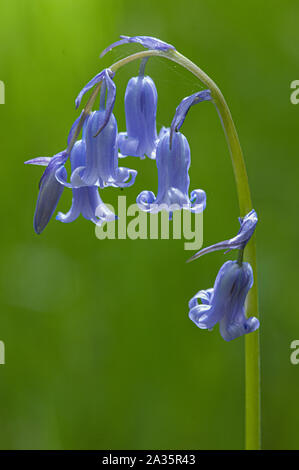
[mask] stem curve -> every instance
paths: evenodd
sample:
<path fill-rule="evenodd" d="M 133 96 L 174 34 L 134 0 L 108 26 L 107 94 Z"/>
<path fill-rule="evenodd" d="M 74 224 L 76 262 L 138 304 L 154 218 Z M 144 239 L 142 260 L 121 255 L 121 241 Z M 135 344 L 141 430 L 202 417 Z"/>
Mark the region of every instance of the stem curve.
<path fill-rule="evenodd" d="M 210 89 L 212 97 L 222 124 L 229 149 L 234 173 L 241 217 L 245 216 L 252 208 L 252 203 L 246 167 L 236 128 L 229 108 L 220 90 L 216 84 L 206 73 L 190 60 L 175 50 L 162 51 L 158 50 L 145 50 L 131 55 L 116 62 L 108 68 L 114 73 L 125 65 L 136 60 L 152 57 L 163 57 L 180 65 L 192 73 L 206 86 Z M 245 419 L 246 423 L 245 432 L 246 437 L 245 442 L 246 449 L 261 449 L 260 390 L 260 363 L 259 340 L 259 329 L 245 336 Z M 246 247 L 246 253 L 244 257 L 252 266 L 255 282 L 248 294 L 247 312 L 258 318 L 258 297 L 255 234 Z M 86 116 L 90 111 L 100 89 L 99 83 L 92 93 L 84 109 L 83 114 L 68 150 L 69 152 L 74 144 Z"/>

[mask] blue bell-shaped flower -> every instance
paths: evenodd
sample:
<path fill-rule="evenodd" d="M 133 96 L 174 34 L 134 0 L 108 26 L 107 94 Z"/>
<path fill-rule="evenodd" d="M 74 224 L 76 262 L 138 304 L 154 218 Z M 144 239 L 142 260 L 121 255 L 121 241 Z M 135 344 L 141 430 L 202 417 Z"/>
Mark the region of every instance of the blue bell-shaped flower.
<path fill-rule="evenodd" d="M 187 140 L 185 136 L 179 132 L 174 133 L 171 148 L 170 145 L 170 129 L 163 129 L 161 138 L 158 144 L 156 154 L 156 161 L 158 172 L 158 187 L 157 198 L 152 191 L 142 191 L 137 198 L 137 203 L 140 209 L 150 212 L 158 212 L 162 210 L 166 210 L 171 213 L 175 210 L 185 208 L 197 213 L 201 212 L 205 209 L 206 203 L 206 193 L 202 190 L 195 190 L 191 192 L 191 198 L 188 193 L 190 181 L 188 172 L 190 165 L 190 148 Z"/>
<path fill-rule="evenodd" d="M 252 269 L 249 263 L 242 263 L 241 265 L 236 261 L 227 261 L 221 268 L 217 275 L 213 289 L 203 290 L 199 291 L 189 302 L 189 317 L 200 329 L 211 329 L 219 322 L 220 333 L 224 340 L 229 341 L 248 333 L 255 331 L 259 326 L 259 320 L 255 317 L 246 318 L 245 313 L 245 302 L 248 292 L 253 284 L 253 276 Z M 199 298 L 202 303 L 198 304 Z"/>
<path fill-rule="evenodd" d="M 109 186 L 120 187 L 127 187 L 133 185 L 137 174 L 136 170 L 120 167 L 118 167 L 117 128 L 117 123 L 113 114 L 111 114 L 108 122 L 102 130 L 97 134 L 106 118 L 105 110 L 92 112 L 85 123 L 84 138 L 86 146 L 86 155 L 85 164 L 81 166 L 77 166 L 71 174 L 70 183 L 68 183 L 62 173 L 63 169 L 59 168 L 56 173 L 56 177 L 59 182 L 65 186 L 72 188 L 80 188 L 86 186 L 98 186 L 102 188 Z"/>
<path fill-rule="evenodd" d="M 66 171 L 63 165 L 67 158 L 67 154 L 65 150 L 52 157 L 40 157 L 26 161 L 25 164 L 31 164 L 45 166 L 47 166 L 39 182 L 39 193 L 36 206 L 34 218 L 34 229 L 37 234 L 40 234 L 45 228 L 49 222 L 55 210 L 64 189 L 64 185 L 57 181 L 55 176 L 57 169 L 61 168 L 61 175 L 66 178 Z"/>
<path fill-rule="evenodd" d="M 86 148 L 86 158 L 84 166 L 79 166 L 72 172 L 71 179 L 71 183 L 67 183 L 62 176 L 59 169 L 56 173 L 57 180 L 66 186 L 73 188 L 80 188 L 86 186 L 98 186 L 102 188 L 107 186 L 126 187 L 133 185 L 138 171 L 122 167 L 118 167 L 118 151 L 117 140 L 118 134 L 117 123 L 112 111 L 115 99 L 115 85 L 110 76 L 109 68 L 94 78 L 90 83 L 86 85 L 77 99 L 81 98 L 82 93 L 87 91 L 91 86 L 100 81 L 102 82 L 100 100 L 100 106 L 99 111 L 94 111 L 89 115 L 84 124 L 84 129 Z"/>
<path fill-rule="evenodd" d="M 118 167 L 117 129 L 117 123 L 113 114 L 111 114 L 108 122 L 98 135 L 97 133 L 105 120 L 105 110 L 100 110 L 92 113 L 89 117 L 86 126 L 85 134 L 86 150 L 86 162 L 84 166 L 77 167 L 72 174 L 71 179 L 71 187 L 76 188 L 84 186 L 98 186 L 102 188 L 109 186 L 120 187 L 125 187 L 133 185 L 137 174 L 136 170 L 120 167 Z"/>
<path fill-rule="evenodd" d="M 126 156 L 128 155 L 143 158 L 147 157 L 154 159 L 156 155 L 157 136 L 156 125 L 157 99 L 157 91 L 154 82 L 149 76 L 144 76 L 143 69 L 138 77 L 134 77 L 129 80 L 126 90 L 125 97 L 126 131 L 119 134 L 118 139 L 119 148 L 121 155 Z"/>
<path fill-rule="evenodd" d="M 86 187 L 74 188 L 72 189 L 73 195 L 71 208 L 67 214 L 64 214 L 60 212 L 57 214 L 56 219 L 62 222 L 67 223 L 74 221 L 81 213 L 84 218 L 98 225 L 108 221 L 115 220 L 116 216 L 103 202 L 100 197 L 97 186 L 84 186 Z M 82 167 L 85 165 L 86 153 L 86 145 L 84 140 L 80 140 L 75 143 L 70 155 L 70 159 L 72 172 L 76 170 L 78 167 Z"/>

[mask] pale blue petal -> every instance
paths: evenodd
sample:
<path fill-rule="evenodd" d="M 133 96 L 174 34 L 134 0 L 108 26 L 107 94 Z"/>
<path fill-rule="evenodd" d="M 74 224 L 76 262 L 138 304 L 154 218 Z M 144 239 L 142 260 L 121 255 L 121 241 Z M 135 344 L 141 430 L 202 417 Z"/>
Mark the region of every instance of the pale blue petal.
<path fill-rule="evenodd" d="M 210 90 L 207 89 L 193 94 L 183 99 L 176 109 L 176 110 L 171 126 L 170 141 L 172 145 L 172 140 L 173 134 L 179 130 L 184 122 L 185 119 L 190 108 L 196 104 L 205 101 L 211 101 L 212 98 Z"/>
<path fill-rule="evenodd" d="M 24 164 L 29 164 L 43 166 L 48 166 L 48 165 L 53 157 L 36 157 L 38 158 L 31 159 L 24 162 Z"/>
<path fill-rule="evenodd" d="M 148 36 L 135 36 L 133 37 L 121 35 L 120 37 L 121 39 L 111 44 L 111 45 L 104 49 L 100 56 L 101 58 L 108 52 L 112 50 L 113 48 L 123 44 L 134 43 L 141 44 L 143 47 L 154 50 L 160 50 L 164 51 L 171 50 L 175 50 L 174 46 L 167 43 L 156 38 Z"/>
<path fill-rule="evenodd" d="M 258 219 L 257 215 L 255 210 L 251 210 L 244 218 L 240 218 L 239 221 L 241 226 L 239 231 L 237 235 L 232 238 L 215 244 L 205 248 L 201 250 L 191 257 L 188 261 L 194 260 L 206 254 L 219 250 L 227 250 L 229 251 L 235 249 L 244 249 L 246 245 L 249 241 L 253 234 L 255 230 Z"/>
<path fill-rule="evenodd" d="M 153 80 L 147 76 L 138 76 L 130 79 L 127 86 L 125 96 L 126 132 L 119 134 L 118 141 L 119 148 L 122 155 L 129 155 L 144 158 L 146 154 L 150 159 L 155 159 L 156 150 L 156 146 L 158 142 L 156 127 L 157 97 L 157 91 Z"/>
<path fill-rule="evenodd" d="M 172 147 L 170 149 L 170 129 L 161 128 L 158 144 L 156 150 L 156 162 L 158 173 L 158 190 L 156 198 L 153 201 L 153 193 L 150 191 L 142 191 L 137 198 L 137 203 L 141 209 L 152 212 L 154 211 L 167 210 L 170 214 L 175 210 L 184 209 L 188 209 L 194 212 L 199 212 L 205 209 L 206 203 L 206 193 L 202 190 L 196 190 L 191 193 L 191 201 L 188 194 L 190 181 L 189 177 L 190 157 L 190 148 L 187 140 L 185 136 L 179 132 L 174 134 Z"/>

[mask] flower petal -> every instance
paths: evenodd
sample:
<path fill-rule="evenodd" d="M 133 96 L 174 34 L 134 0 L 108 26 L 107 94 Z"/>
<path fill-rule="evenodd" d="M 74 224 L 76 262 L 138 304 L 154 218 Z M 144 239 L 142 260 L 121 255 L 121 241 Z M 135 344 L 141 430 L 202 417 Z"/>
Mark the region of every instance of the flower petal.
<path fill-rule="evenodd" d="M 191 192 L 190 199 L 192 203 L 191 207 L 191 211 L 195 213 L 199 213 L 203 211 L 206 207 L 206 194 L 204 190 L 194 190 Z"/>
<path fill-rule="evenodd" d="M 24 164 L 28 164 L 44 166 L 48 166 L 52 158 L 53 157 L 36 157 L 38 158 L 31 159 L 24 162 Z"/>
<path fill-rule="evenodd" d="M 49 167 L 48 166 L 41 180 L 40 189 L 37 201 L 35 213 L 34 218 L 34 229 L 37 234 L 40 234 L 44 229 L 50 220 L 56 208 L 63 191 L 64 187 L 56 180 L 55 175 L 55 170 L 49 171 L 45 174 Z"/>
<path fill-rule="evenodd" d="M 196 295 L 192 297 L 188 304 L 190 309 L 197 306 L 198 304 L 198 299 L 200 299 L 203 305 L 204 304 L 209 305 L 213 294 L 214 289 L 212 288 L 210 288 L 206 290 L 200 290 Z"/>
<path fill-rule="evenodd" d="M 136 202 L 139 208 L 144 211 L 151 211 L 151 207 L 155 200 L 155 194 L 151 191 L 142 191 L 137 197 Z"/>
<path fill-rule="evenodd" d="M 72 201 L 72 205 L 69 211 L 65 214 L 61 212 L 59 212 L 56 216 L 56 220 L 57 220 L 64 223 L 70 223 L 77 219 L 80 214 L 80 207 L 79 202 L 75 196 L 74 196 Z"/>
<path fill-rule="evenodd" d="M 140 44 L 144 47 L 149 49 L 166 51 L 171 49 L 175 51 L 175 47 L 159 39 L 153 37 L 147 36 L 136 36 L 132 37 L 123 35 L 120 36 L 121 39 L 111 44 L 111 45 L 104 49 L 100 56 L 101 58 L 108 52 L 112 50 L 113 48 L 123 44 L 134 43 Z"/>
<path fill-rule="evenodd" d="M 89 91 L 95 85 L 103 81 L 109 74 L 109 78 L 114 76 L 114 73 L 109 69 L 104 69 L 89 81 L 83 88 L 79 93 L 75 101 L 76 109 L 78 108 L 85 93 Z"/>
<path fill-rule="evenodd" d="M 181 127 L 191 106 L 204 101 L 212 101 L 211 93 L 209 89 L 208 89 L 193 94 L 184 98 L 180 103 L 176 109 L 176 110 L 171 126 L 170 139 L 171 144 L 172 140 L 173 133 L 178 131 Z"/>
<path fill-rule="evenodd" d="M 96 131 L 95 136 L 97 136 L 104 128 L 107 124 L 111 116 L 115 102 L 116 94 L 116 86 L 114 82 L 111 78 L 110 75 L 111 71 L 107 70 L 106 68 L 104 78 L 107 89 L 107 95 L 105 113 L 105 117 L 99 129 Z"/>
<path fill-rule="evenodd" d="M 69 146 L 74 136 L 81 119 L 83 115 L 84 111 L 82 110 L 79 117 L 77 118 L 76 119 L 72 125 L 72 126 L 69 133 L 67 141 L 68 146 Z"/>
<path fill-rule="evenodd" d="M 193 307 L 189 312 L 189 318 L 201 329 L 210 329 L 214 327 L 220 318 L 220 312 L 216 311 L 210 305 L 203 304 Z"/>
<path fill-rule="evenodd" d="M 232 238 L 215 244 L 205 248 L 201 250 L 186 261 L 188 262 L 192 261 L 208 253 L 220 250 L 227 250 L 229 251 L 235 249 L 244 249 L 246 245 L 249 241 L 253 234 L 255 230 L 258 219 L 257 215 L 255 210 L 251 210 L 244 218 L 238 218 L 241 226 L 237 235 Z"/>
<path fill-rule="evenodd" d="M 134 157 L 137 152 L 139 141 L 137 138 L 129 137 L 128 136 L 126 132 L 122 132 L 118 134 L 118 138 L 117 143 L 118 141 L 118 147 L 121 149 L 122 153 L 120 153 L 119 158 L 123 158 L 129 155 Z"/>
<path fill-rule="evenodd" d="M 135 170 L 122 167 L 119 167 L 116 173 L 115 186 L 123 188 L 124 187 L 129 187 L 133 185 L 135 181 L 137 175 L 137 171 Z"/>
<path fill-rule="evenodd" d="M 153 81 L 149 76 L 140 75 L 130 79 L 127 85 L 125 95 L 126 133 L 119 134 L 118 141 L 119 148 L 122 155 L 128 155 L 143 158 L 147 155 L 150 159 L 155 159 L 156 148 L 158 141 L 157 137 L 156 124 L 157 101 L 158 97 L 156 87 Z"/>
<path fill-rule="evenodd" d="M 235 322 L 231 323 L 224 328 L 223 329 L 220 321 L 220 331 L 221 335 L 225 341 L 230 341 L 246 334 L 248 334 L 255 331 L 259 328 L 260 325 L 259 320 L 255 317 L 251 317 L 247 319 L 242 323 L 239 323 Z"/>
<path fill-rule="evenodd" d="M 100 226 L 101 225 L 104 223 L 112 221 L 116 219 L 117 219 L 117 217 L 114 212 L 109 209 L 102 201 L 97 207 L 95 213 L 96 217 L 98 218 L 96 222 L 96 224 Z"/>

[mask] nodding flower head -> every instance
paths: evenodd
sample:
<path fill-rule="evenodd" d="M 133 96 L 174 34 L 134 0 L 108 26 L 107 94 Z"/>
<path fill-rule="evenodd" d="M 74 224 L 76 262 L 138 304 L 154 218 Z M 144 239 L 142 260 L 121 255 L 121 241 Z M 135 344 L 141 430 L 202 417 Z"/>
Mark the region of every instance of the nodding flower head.
<path fill-rule="evenodd" d="M 246 318 L 245 313 L 245 302 L 248 292 L 253 284 L 253 275 L 251 266 L 247 263 L 244 263 L 240 266 L 237 261 L 227 261 L 221 268 L 216 277 L 214 288 L 200 291 L 189 301 L 189 317 L 200 329 L 211 329 L 219 322 L 220 333 L 224 340 L 230 341 L 236 338 L 254 331 L 259 328 L 259 320 L 254 317 Z M 200 305 L 197 300 L 201 300 Z"/>
<path fill-rule="evenodd" d="M 107 123 L 107 107 L 109 104 L 109 90 L 105 82 L 102 85 L 100 99 L 100 109 L 91 113 L 85 121 L 83 128 L 83 136 L 86 146 L 86 155 L 85 164 L 81 166 L 76 166 L 71 176 L 71 183 L 67 183 L 65 179 L 61 174 L 60 170 L 56 171 L 56 176 L 59 182 L 71 188 L 80 188 L 86 186 L 98 186 L 102 188 L 107 186 L 124 187 L 133 185 L 137 174 L 136 170 L 118 167 L 118 154 L 117 137 L 118 133 L 116 120 L 112 112 L 109 114 L 109 118 Z M 73 129 L 69 135 L 72 135 Z M 106 90 L 107 92 L 107 101 L 106 98 Z"/>
<path fill-rule="evenodd" d="M 159 141 L 156 152 L 156 161 L 158 172 L 158 187 L 157 198 L 152 191 L 144 191 L 139 194 L 137 198 L 137 203 L 140 209 L 150 212 L 157 212 L 161 210 L 166 210 L 171 213 L 174 211 L 182 208 L 189 209 L 193 212 L 202 212 L 206 205 L 206 193 L 202 190 L 195 190 L 191 192 L 191 198 L 188 193 L 190 180 L 188 173 L 190 165 L 190 150 L 188 142 L 185 136 L 179 132 L 174 134 L 172 145 L 170 149 L 170 129 L 162 129 L 163 135 Z"/>
<path fill-rule="evenodd" d="M 227 250 L 228 252 L 234 249 L 238 249 L 243 250 L 249 241 L 253 234 L 255 230 L 258 219 L 256 211 L 253 208 L 244 218 L 239 218 L 240 226 L 239 231 L 236 236 L 232 238 L 215 244 L 205 248 L 201 250 L 191 257 L 188 261 L 192 261 L 196 259 L 205 254 L 220 250 Z"/>
<path fill-rule="evenodd" d="M 72 189 L 73 196 L 72 201 L 72 206 L 66 215 L 61 212 L 57 214 L 56 219 L 62 222 L 67 223 L 74 221 L 81 213 L 84 218 L 98 225 L 113 220 L 116 218 L 113 212 L 104 204 L 99 195 L 98 187 L 94 186 L 85 186 L 87 187 L 75 188 Z M 70 155 L 70 159 L 72 172 L 76 170 L 79 167 L 84 167 L 86 156 L 86 145 L 84 140 L 80 140 L 75 143 Z"/>
<path fill-rule="evenodd" d="M 63 191 L 64 187 L 62 184 L 58 182 L 55 176 L 57 169 L 62 168 L 61 172 L 62 176 L 66 177 L 66 171 L 63 166 L 67 158 L 67 152 L 63 151 L 52 157 L 39 157 L 25 162 L 25 164 L 30 164 L 46 166 L 46 168 L 39 182 L 39 191 L 34 218 L 34 229 L 37 234 L 40 234 L 45 228 L 49 222 L 56 208 Z"/>
<path fill-rule="evenodd" d="M 72 172 L 71 181 L 71 186 L 75 188 L 85 186 L 98 186 L 102 188 L 109 186 L 120 187 L 125 187 L 133 185 L 138 171 L 122 167 L 118 167 L 117 129 L 117 121 L 112 113 L 107 124 L 97 136 L 96 134 L 105 119 L 105 110 L 100 110 L 92 113 L 88 119 L 85 132 L 86 152 L 86 162 L 84 166 L 79 166 Z"/>
<path fill-rule="evenodd" d="M 129 80 L 126 90 L 125 97 L 126 132 L 120 133 L 118 137 L 118 143 L 121 155 L 129 155 L 144 158 L 146 154 L 149 158 L 154 159 L 156 154 L 157 137 L 156 124 L 157 100 L 157 91 L 153 80 L 148 76 L 141 74 L 137 77 L 134 77 Z"/>

